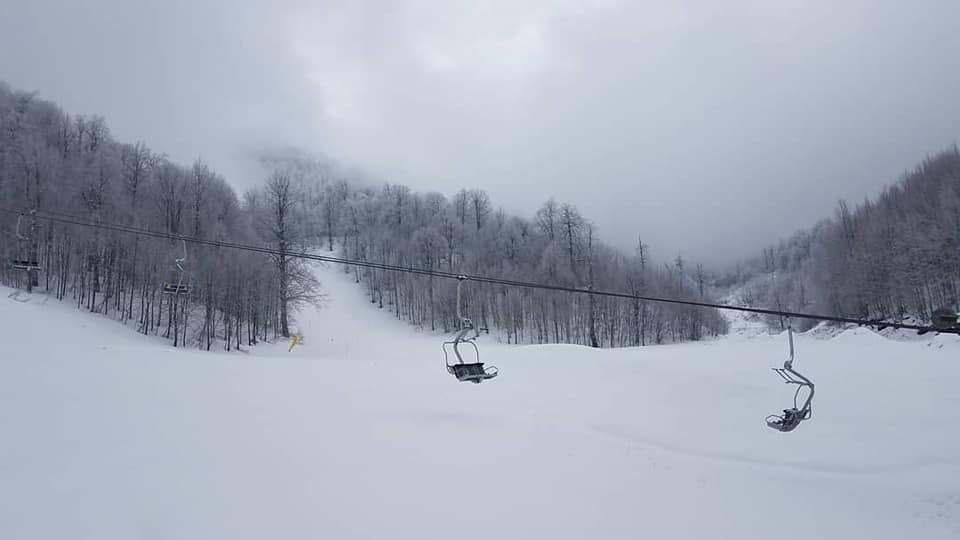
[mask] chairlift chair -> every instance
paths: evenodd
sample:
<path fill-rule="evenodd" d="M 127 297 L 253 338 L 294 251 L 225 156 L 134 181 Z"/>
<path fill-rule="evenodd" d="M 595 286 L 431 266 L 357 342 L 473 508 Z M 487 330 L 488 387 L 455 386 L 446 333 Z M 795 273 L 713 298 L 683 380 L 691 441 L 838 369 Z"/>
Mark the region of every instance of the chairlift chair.
<path fill-rule="evenodd" d="M 801 422 L 812 418 L 812 401 L 815 391 L 815 385 L 811 380 L 793 369 L 794 349 L 792 325 L 788 324 L 788 334 L 790 354 L 789 358 L 784 364 L 783 368 L 771 368 L 787 384 L 797 385 L 794 397 L 793 408 L 783 409 L 783 414 L 771 414 L 765 418 L 767 426 L 781 432 L 789 432 L 794 430 Z M 809 390 L 801 406 L 799 402 L 801 393 L 805 389 Z"/>
<path fill-rule="evenodd" d="M 21 226 L 23 215 L 18 215 L 15 232 L 15 236 L 17 241 L 17 256 L 11 259 L 11 267 L 20 270 L 24 270 L 30 273 L 41 269 L 35 253 L 29 246 L 29 238 L 25 236 L 21 233 Z"/>
<path fill-rule="evenodd" d="M 162 293 L 172 295 L 184 295 L 189 293 L 189 286 L 185 279 L 185 273 L 184 264 L 187 258 L 186 243 L 182 239 L 183 252 L 183 256 L 175 259 L 175 268 L 169 271 L 168 278 L 162 285 Z"/>
<path fill-rule="evenodd" d="M 461 382 L 471 382 L 477 384 L 498 376 L 498 370 L 495 366 L 484 367 L 484 363 L 480 361 L 478 348 L 474 340 L 479 337 L 479 332 L 474 325 L 471 319 L 462 316 L 461 305 L 462 301 L 461 288 L 466 276 L 459 276 L 457 288 L 457 317 L 461 326 L 453 340 L 442 343 L 445 364 L 448 372 Z M 462 344 L 469 344 L 474 350 L 474 362 L 466 362 L 462 353 L 459 348 Z"/>
<path fill-rule="evenodd" d="M 952 309 L 945 307 L 933 311 L 932 316 L 932 325 L 939 330 L 950 330 L 956 328 L 958 325 L 958 313 Z"/>

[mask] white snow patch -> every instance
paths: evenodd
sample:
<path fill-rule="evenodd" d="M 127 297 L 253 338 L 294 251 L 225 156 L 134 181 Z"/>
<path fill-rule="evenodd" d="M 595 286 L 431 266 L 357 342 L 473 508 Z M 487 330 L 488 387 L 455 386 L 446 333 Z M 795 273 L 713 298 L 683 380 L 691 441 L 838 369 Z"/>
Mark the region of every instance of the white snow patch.
<path fill-rule="evenodd" d="M 298 318 L 306 343 L 287 354 L 287 343 L 260 345 L 245 355 L 188 351 L 139 335 L 118 324 L 36 295 L 24 304 L 0 294 L 0 538 L 555 538 L 910 538 L 960 538 L 960 411 L 958 341 L 938 338 L 924 343 L 891 341 L 869 331 L 848 331 L 831 340 L 797 335 L 797 368 L 818 383 L 813 419 L 788 435 L 765 428 L 763 417 L 788 405 L 793 392 L 769 371 L 787 356 L 786 336 L 731 337 L 703 343 L 601 351 L 569 346 L 508 346 L 480 340 L 482 358 L 500 367 L 501 377 L 478 386 L 457 383 L 444 371 L 438 336 L 416 331 L 370 304 L 351 279 L 336 268 L 320 268 L 329 300 L 324 310 L 308 310 Z"/>

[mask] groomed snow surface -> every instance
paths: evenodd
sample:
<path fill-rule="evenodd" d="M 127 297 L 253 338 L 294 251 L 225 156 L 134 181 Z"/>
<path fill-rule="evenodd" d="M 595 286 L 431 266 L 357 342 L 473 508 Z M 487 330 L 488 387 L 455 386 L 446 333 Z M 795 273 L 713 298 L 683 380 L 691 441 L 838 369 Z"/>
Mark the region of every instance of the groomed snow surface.
<path fill-rule="evenodd" d="M 0 539 L 14 539 L 521 538 L 577 539 L 662 538 L 855 539 L 960 539 L 960 342 L 944 336 L 914 342 L 892 341 L 865 330 L 850 330 L 830 339 L 799 335 L 797 368 L 818 383 L 813 420 L 784 435 L 765 428 L 764 417 L 789 405 L 793 392 L 768 369 L 784 362 L 787 336 L 733 335 L 713 342 L 601 351 L 571 346 L 506 346 L 481 338 L 481 355 L 501 369 L 501 377 L 480 385 L 458 383 L 443 369 L 439 335 L 418 332 L 368 303 L 359 288 L 338 268 L 317 268 L 329 297 L 324 308 L 299 315 L 307 343 L 288 354 L 286 343 L 259 346 L 249 353 L 205 353 L 181 349 L 37 294 L 22 303 L 0 293 Z"/>

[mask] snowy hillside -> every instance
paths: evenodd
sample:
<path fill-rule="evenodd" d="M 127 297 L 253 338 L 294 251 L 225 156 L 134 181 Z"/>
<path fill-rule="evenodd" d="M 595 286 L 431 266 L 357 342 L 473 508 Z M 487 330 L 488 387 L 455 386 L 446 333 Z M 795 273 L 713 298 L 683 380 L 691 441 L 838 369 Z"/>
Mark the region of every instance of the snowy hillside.
<path fill-rule="evenodd" d="M 799 335 L 797 368 L 818 383 L 813 419 L 786 435 L 765 428 L 764 417 L 789 405 L 793 393 L 768 369 L 784 362 L 786 336 L 734 335 L 714 342 L 616 350 L 595 350 L 570 346 L 506 346 L 480 340 L 482 358 L 501 369 L 501 377 L 480 386 L 457 383 L 444 371 L 438 336 L 417 332 L 366 302 L 360 288 L 336 268 L 317 268 L 328 297 L 325 308 L 299 316 L 306 343 L 288 354 L 286 344 L 264 345 L 247 354 L 190 352 L 139 335 L 116 323 L 34 295 L 24 304 L 0 295 L 0 539 L 251 538 L 777 538 L 960 538 L 960 365 L 956 338 L 938 337 L 922 342 L 891 342 L 867 330 L 852 330 L 828 340 Z"/>

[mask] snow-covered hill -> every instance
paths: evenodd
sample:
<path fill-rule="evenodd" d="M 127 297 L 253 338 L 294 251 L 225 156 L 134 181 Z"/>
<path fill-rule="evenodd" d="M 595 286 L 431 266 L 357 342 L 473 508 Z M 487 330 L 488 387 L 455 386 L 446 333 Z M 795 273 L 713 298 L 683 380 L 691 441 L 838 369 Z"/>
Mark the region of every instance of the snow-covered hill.
<path fill-rule="evenodd" d="M 324 309 L 300 315 L 306 343 L 288 354 L 287 344 L 263 345 L 247 354 L 190 352 L 141 336 L 118 324 L 35 296 L 24 304 L 0 295 L 0 539 L 252 538 L 778 538 L 960 538 L 960 342 L 943 336 L 923 342 L 893 342 L 866 330 L 852 330 L 828 340 L 799 335 L 797 367 L 819 384 L 813 419 L 789 435 L 767 430 L 762 418 L 790 404 L 792 392 L 769 371 L 786 356 L 786 336 L 736 335 L 708 343 L 597 351 L 573 346 L 507 346 L 480 341 L 484 359 L 501 367 L 501 377 L 480 386 L 456 383 L 444 370 L 437 335 L 419 333 L 366 302 L 360 289 L 336 268 L 318 268 L 329 298 Z"/>

